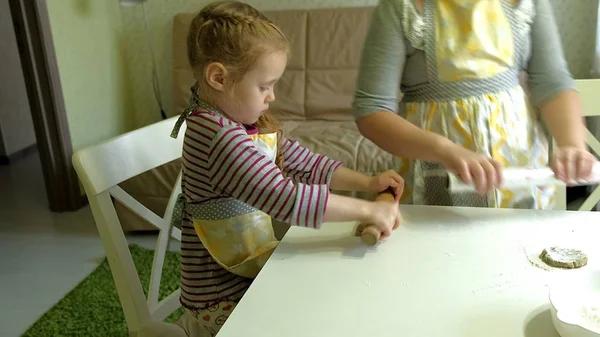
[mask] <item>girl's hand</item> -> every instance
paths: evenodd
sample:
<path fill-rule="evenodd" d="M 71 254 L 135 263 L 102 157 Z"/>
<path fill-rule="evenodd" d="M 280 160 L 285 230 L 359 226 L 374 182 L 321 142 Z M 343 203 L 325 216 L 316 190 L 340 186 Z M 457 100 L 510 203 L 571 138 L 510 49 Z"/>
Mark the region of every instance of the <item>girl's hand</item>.
<path fill-rule="evenodd" d="M 572 184 L 589 177 L 596 159 L 590 152 L 584 149 L 580 149 L 575 147 L 559 147 L 553 154 L 552 162 L 551 166 L 557 178 L 568 184 Z"/>
<path fill-rule="evenodd" d="M 486 194 L 491 192 L 494 188 L 502 185 L 502 165 L 497 161 L 467 149 L 459 145 L 452 143 L 449 147 L 443 150 L 443 152 L 441 164 L 445 166 L 448 170 L 455 172 L 465 183 L 473 183 L 477 192 L 481 194 Z"/>
<path fill-rule="evenodd" d="M 393 229 L 397 228 L 399 226 L 401 219 L 398 207 L 398 202 L 391 203 L 386 201 L 378 201 L 374 202 L 370 202 L 368 209 L 366 218 L 362 222 L 362 224 L 368 224 L 375 225 L 381 232 L 381 238 L 386 238 L 390 236 Z"/>
<path fill-rule="evenodd" d="M 394 195 L 397 201 L 401 196 L 403 191 L 404 185 L 404 179 L 396 172 L 392 170 L 388 170 L 376 176 L 371 177 L 369 183 L 369 191 L 379 193 L 383 192 L 388 189 L 394 190 Z"/>

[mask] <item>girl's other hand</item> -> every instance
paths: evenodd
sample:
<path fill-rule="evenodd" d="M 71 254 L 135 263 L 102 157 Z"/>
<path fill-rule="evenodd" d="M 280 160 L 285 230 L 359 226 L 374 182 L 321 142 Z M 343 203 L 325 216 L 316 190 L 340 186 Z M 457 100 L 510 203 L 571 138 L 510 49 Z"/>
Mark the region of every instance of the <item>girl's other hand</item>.
<path fill-rule="evenodd" d="M 381 193 L 388 189 L 393 190 L 396 201 L 398 201 L 403 193 L 404 185 L 404 179 L 396 172 L 392 170 L 388 170 L 376 176 L 371 177 L 369 184 L 369 190 L 376 193 Z"/>

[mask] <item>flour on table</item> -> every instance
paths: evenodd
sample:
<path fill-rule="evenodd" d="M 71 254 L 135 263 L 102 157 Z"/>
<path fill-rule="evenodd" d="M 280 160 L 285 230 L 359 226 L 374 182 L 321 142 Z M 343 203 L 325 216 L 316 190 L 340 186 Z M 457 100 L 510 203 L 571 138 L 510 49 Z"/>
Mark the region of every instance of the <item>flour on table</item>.
<path fill-rule="evenodd" d="M 584 306 L 581 311 L 581 318 L 580 316 L 581 321 L 580 325 L 596 333 L 600 333 L 600 303 L 596 304 L 597 305 L 592 305 Z"/>
<path fill-rule="evenodd" d="M 543 248 L 537 247 L 524 247 L 523 249 L 526 256 L 530 264 L 533 266 L 546 271 L 550 271 L 554 269 L 558 269 L 559 268 L 554 268 L 548 265 L 542 261 L 540 257 L 540 253 L 542 252 Z"/>
<path fill-rule="evenodd" d="M 472 294 L 477 294 L 483 292 L 488 292 L 492 291 L 497 293 L 501 293 L 507 290 L 514 288 L 516 284 L 513 280 L 510 280 L 506 281 L 489 286 L 473 290 L 472 289 Z"/>

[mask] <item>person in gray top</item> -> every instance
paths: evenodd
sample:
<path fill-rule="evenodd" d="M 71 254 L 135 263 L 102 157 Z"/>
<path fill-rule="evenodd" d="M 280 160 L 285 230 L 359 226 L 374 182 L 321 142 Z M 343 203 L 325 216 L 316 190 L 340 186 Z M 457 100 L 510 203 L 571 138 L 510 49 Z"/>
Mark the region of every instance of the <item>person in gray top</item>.
<path fill-rule="evenodd" d="M 374 11 L 371 25 L 365 42 L 353 105 L 353 110 L 360 132 L 384 150 L 397 156 L 400 164 L 399 171 L 406 181 L 402 203 L 540 209 L 552 209 L 555 203 L 555 186 L 503 189 L 501 185 L 502 168 L 509 167 L 537 168 L 551 166 L 558 178 L 568 183 L 586 177 L 590 174 L 594 158 L 588 151 L 584 140 L 585 130 L 578 93 L 565 61 L 551 6 L 547 0 L 381 0 Z M 447 189 L 447 178 L 444 169 L 456 172 L 466 182 L 473 181 L 479 193 L 452 194 Z M 548 137 L 541 125 L 545 122 L 557 144 L 552 160 L 548 159 Z M 526 74 L 526 91 L 521 85 L 520 74 Z"/>

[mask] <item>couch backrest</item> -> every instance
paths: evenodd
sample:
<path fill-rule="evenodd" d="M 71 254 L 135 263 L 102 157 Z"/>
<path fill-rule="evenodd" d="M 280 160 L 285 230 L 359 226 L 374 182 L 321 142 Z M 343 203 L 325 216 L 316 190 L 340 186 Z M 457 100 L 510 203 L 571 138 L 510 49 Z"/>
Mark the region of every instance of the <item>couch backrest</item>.
<path fill-rule="evenodd" d="M 280 27 L 290 40 L 292 54 L 285 73 L 275 89 L 277 99 L 272 105 L 272 110 L 280 120 L 351 120 L 350 110 L 363 43 L 369 25 L 373 6 L 359 8 L 340 8 L 326 9 L 269 11 L 264 13 Z M 173 66 L 172 81 L 173 111 L 181 112 L 187 105 L 190 87 L 193 83 L 192 73 L 187 61 L 186 37 L 189 25 L 193 17 L 194 13 L 181 13 L 174 16 L 173 33 Z"/>

